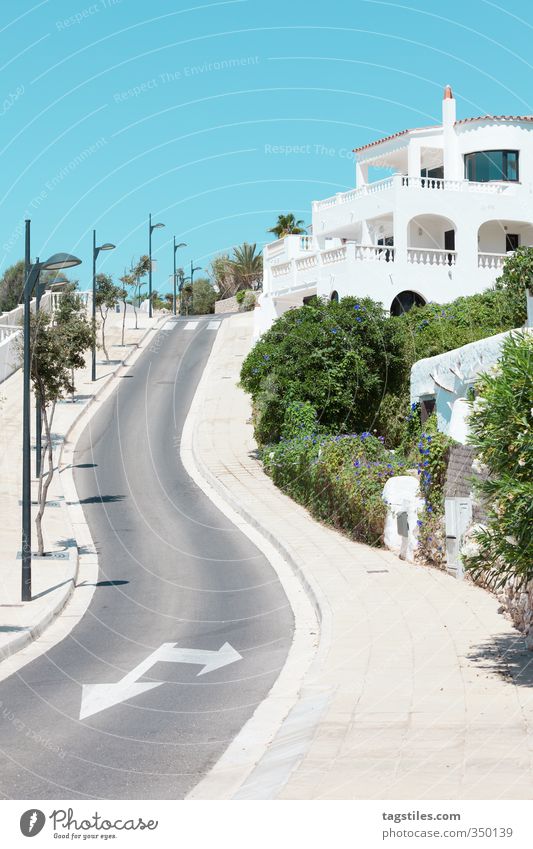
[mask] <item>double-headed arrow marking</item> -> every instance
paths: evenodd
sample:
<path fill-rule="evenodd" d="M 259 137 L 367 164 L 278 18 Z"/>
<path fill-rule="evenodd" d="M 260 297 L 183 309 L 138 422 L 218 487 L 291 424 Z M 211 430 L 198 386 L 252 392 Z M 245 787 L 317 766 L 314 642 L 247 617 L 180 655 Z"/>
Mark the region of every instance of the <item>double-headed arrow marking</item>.
<path fill-rule="evenodd" d="M 242 656 L 227 642 L 217 651 L 181 648 L 172 643 L 164 643 L 118 682 L 92 685 L 83 685 L 81 705 L 79 718 L 83 719 L 159 686 L 165 682 L 142 682 L 138 681 L 152 666 L 161 661 L 166 662 L 195 664 L 203 666 L 196 676 L 203 675 L 242 659 Z"/>

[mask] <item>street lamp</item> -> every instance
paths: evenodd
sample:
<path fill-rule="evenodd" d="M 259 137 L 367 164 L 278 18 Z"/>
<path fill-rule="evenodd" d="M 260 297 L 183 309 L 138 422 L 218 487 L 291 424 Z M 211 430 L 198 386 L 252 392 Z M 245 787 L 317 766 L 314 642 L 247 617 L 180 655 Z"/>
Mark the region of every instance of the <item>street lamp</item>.
<path fill-rule="evenodd" d="M 186 277 L 181 274 L 180 281 L 181 282 L 180 291 L 181 292 L 186 281 L 190 281 L 191 291 L 192 296 L 192 289 L 194 277 L 194 272 L 198 270 L 202 270 L 200 266 L 196 267 L 193 266 L 193 262 L 191 259 L 190 268 L 190 275 Z M 182 314 L 182 306 L 180 301 L 180 314 Z M 188 303 L 187 308 L 188 310 Z"/>
<path fill-rule="evenodd" d="M 93 230 L 92 276 L 92 329 L 93 333 L 92 356 L 92 374 L 91 378 L 93 382 L 96 380 L 96 260 L 100 252 L 115 249 L 115 245 L 111 243 L 105 243 L 100 246 L 96 246 L 96 230 Z"/>
<path fill-rule="evenodd" d="M 176 253 L 177 249 L 188 245 L 186 243 L 182 243 L 176 244 L 176 238 L 174 235 L 173 240 L 173 303 L 173 315 L 176 316 L 176 303 L 177 299 L 176 290 Z"/>
<path fill-rule="evenodd" d="M 149 215 L 149 318 L 152 318 L 152 234 L 153 230 L 163 228 L 165 227 L 165 224 L 161 223 L 152 224 L 151 212 Z"/>
<path fill-rule="evenodd" d="M 81 260 L 67 253 L 53 254 L 47 261 L 31 263 L 30 244 L 30 220 L 25 220 L 24 316 L 23 325 L 23 440 L 22 507 L 22 543 L 21 547 L 22 571 L 21 600 L 28 601 L 32 600 L 31 583 L 31 474 L 30 457 L 31 453 L 30 430 L 30 378 L 31 362 L 30 339 L 31 326 L 30 321 L 30 307 L 32 294 L 39 278 L 40 272 L 61 270 L 79 265 Z"/>

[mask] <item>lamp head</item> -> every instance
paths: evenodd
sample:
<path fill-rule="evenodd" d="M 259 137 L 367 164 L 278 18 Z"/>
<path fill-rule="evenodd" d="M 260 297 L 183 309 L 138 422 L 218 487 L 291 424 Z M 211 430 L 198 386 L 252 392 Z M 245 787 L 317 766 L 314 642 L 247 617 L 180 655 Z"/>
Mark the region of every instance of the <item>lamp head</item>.
<path fill-rule="evenodd" d="M 78 258 L 68 253 L 58 253 L 53 255 L 46 261 L 40 264 L 41 269 L 49 271 L 54 271 L 74 267 L 80 265 L 82 261 Z"/>
<path fill-rule="evenodd" d="M 106 243 L 98 247 L 99 252 L 100 251 L 105 251 L 112 250 L 116 248 L 116 245 L 115 245 L 111 243 Z"/>
<path fill-rule="evenodd" d="M 155 223 L 157 224 L 152 224 L 151 227 L 152 230 L 163 228 L 165 227 L 165 224 L 163 223 Z"/>

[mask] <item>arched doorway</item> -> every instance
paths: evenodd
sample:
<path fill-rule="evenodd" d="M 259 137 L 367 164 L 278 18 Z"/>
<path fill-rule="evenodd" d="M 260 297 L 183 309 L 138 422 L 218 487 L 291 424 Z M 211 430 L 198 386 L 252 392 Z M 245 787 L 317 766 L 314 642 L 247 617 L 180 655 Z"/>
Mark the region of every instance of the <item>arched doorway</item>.
<path fill-rule="evenodd" d="M 337 291 L 335 290 L 331 293 L 330 300 L 332 302 L 338 303 L 339 301 L 339 295 Z"/>
<path fill-rule="evenodd" d="M 394 299 L 391 305 L 390 310 L 391 315 L 398 316 L 409 311 L 414 306 L 424 306 L 426 302 L 424 298 L 416 292 L 408 290 L 406 290 L 399 293 Z"/>

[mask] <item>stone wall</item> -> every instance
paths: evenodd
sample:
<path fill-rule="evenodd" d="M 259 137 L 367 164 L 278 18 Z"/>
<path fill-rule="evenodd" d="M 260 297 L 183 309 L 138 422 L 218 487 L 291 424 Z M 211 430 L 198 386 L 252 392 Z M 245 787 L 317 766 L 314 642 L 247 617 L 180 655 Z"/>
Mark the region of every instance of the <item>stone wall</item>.
<path fill-rule="evenodd" d="M 232 313 L 239 311 L 239 305 L 235 296 L 221 300 L 215 301 L 215 314 Z"/>

